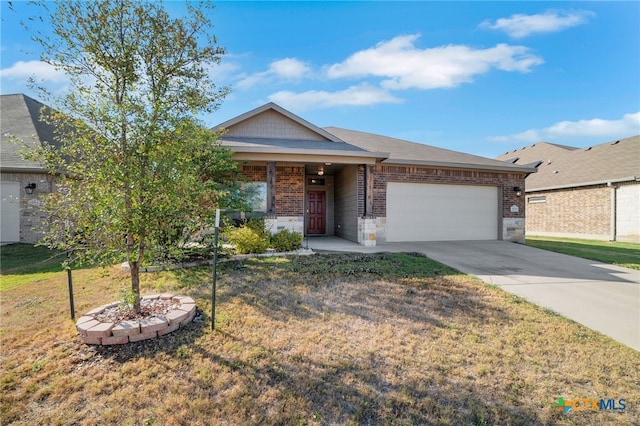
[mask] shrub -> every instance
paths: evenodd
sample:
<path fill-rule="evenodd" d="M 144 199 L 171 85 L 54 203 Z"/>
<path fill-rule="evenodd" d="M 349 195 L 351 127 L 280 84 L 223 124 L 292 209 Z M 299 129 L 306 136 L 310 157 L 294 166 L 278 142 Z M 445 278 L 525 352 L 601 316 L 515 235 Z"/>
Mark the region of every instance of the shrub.
<path fill-rule="evenodd" d="M 271 237 L 271 245 L 276 251 L 283 252 L 291 251 L 300 249 L 302 246 L 302 234 L 287 229 L 283 229 Z"/>
<path fill-rule="evenodd" d="M 236 247 L 237 252 L 241 254 L 256 253 L 264 253 L 268 247 L 270 241 L 269 234 L 264 228 L 264 221 L 252 220 L 239 227 L 233 227 L 229 228 L 225 231 L 225 235 L 229 242 Z"/>

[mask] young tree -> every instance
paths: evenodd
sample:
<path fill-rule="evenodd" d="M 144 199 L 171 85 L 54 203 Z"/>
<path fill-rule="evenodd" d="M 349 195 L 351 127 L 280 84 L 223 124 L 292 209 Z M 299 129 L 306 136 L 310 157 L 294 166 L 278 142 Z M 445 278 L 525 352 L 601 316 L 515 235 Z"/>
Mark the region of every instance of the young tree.
<path fill-rule="evenodd" d="M 229 89 L 217 87 L 207 76 L 208 67 L 219 62 L 224 51 L 210 34 L 212 24 L 207 14 L 213 7 L 208 2 L 186 5 L 185 17 L 172 18 L 160 2 L 132 0 L 65 1 L 59 1 L 50 16 L 51 35 L 36 34 L 33 39 L 43 46 L 42 60 L 65 72 L 72 81 L 67 95 L 54 99 L 55 110 L 50 110 L 46 117 L 57 128 L 58 138 L 37 154 L 59 178 L 58 191 L 45 199 L 43 205 L 51 218 L 45 240 L 48 245 L 72 251 L 79 260 L 89 262 L 121 260 L 124 253 L 130 266 L 132 291 L 136 294 L 135 310 L 140 311 L 139 267 L 143 260 L 179 247 L 179 242 L 211 223 L 215 209 L 238 206 L 237 183 L 241 178 L 230 151 L 219 146 L 214 133 L 204 128 L 193 116 L 216 109 Z"/>

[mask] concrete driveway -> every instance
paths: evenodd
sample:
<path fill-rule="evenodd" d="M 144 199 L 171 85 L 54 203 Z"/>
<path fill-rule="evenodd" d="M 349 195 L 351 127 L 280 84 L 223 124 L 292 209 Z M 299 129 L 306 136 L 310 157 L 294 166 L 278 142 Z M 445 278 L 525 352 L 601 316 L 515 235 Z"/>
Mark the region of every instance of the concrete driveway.
<path fill-rule="evenodd" d="M 335 251 L 381 252 L 385 251 L 402 252 L 418 252 L 467 274 L 475 275 L 485 282 L 499 286 L 506 291 L 519 296 L 606 335 L 640 352 L 640 271 L 637 271 L 503 241 L 471 241 L 387 243 L 374 248 L 365 248 L 336 238 Z M 331 250 L 331 245 L 314 244 L 312 239 L 309 245 L 313 249 Z"/>

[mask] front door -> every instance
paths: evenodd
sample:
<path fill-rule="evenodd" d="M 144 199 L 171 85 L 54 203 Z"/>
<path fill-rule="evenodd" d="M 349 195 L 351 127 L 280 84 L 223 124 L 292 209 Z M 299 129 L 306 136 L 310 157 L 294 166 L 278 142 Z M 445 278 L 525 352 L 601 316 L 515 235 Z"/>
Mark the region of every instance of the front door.
<path fill-rule="evenodd" d="M 326 232 L 326 214 L 325 191 L 308 191 L 307 196 L 307 234 L 312 235 L 324 235 Z"/>

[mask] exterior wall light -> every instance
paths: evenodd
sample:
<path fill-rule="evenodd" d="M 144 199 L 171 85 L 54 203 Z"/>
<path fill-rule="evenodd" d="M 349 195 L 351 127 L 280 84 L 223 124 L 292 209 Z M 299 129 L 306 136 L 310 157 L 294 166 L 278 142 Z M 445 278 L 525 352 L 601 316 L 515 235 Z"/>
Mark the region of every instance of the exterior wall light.
<path fill-rule="evenodd" d="M 522 189 L 519 187 L 513 187 L 513 189 L 515 193 L 516 196 L 518 197 L 522 196 Z"/>
<path fill-rule="evenodd" d="M 36 188 L 36 184 L 34 183 L 29 183 L 29 184 L 25 186 L 25 192 L 28 194 L 33 194 L 34 189 Z"/>

